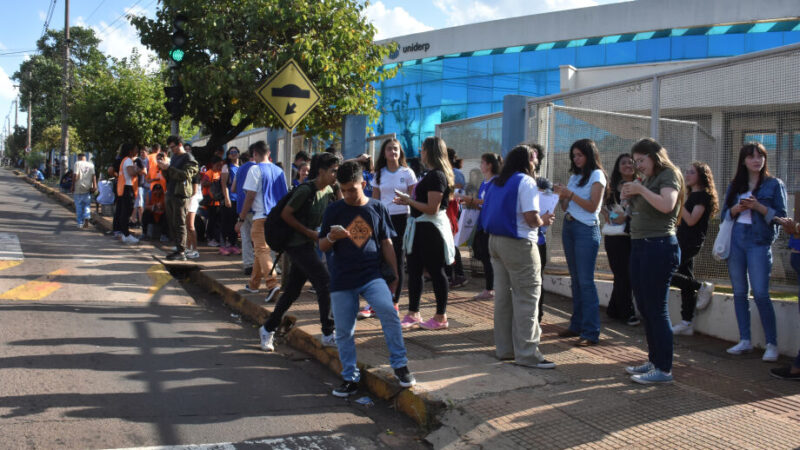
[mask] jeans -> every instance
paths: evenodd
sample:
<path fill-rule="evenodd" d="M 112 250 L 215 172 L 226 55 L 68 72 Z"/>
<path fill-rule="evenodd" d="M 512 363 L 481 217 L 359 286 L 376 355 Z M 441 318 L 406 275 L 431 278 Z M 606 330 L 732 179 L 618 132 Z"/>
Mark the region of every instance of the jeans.
<path fill-rule="evenodd" d="M 594 278 L 594 273 L 600 240 L 600 231 L 598 225 L 588 226 L 576 220 L 567 220 L 565 217 L 562 234 L 563 246 L 571 279 L 571 287 L 573 303 L 573 310 L 569 328 L 573 332 L 580 333 L 580 337 L 596 342 L 599 338 L 600 321 L 599 312 L 599 300 Z"/>
<path fill-rule="evenodd" d="M 700 251 L 702 244 L 690 243 L 679 243 L 681 252 L 680 265 L 672 278 L 671 285 L 680 288 L 682 301 L 681 312 L 682 320 L 690 323 L 693 319 L 699 290 L 702 284 L 693 277 L 693 259 Z"/>
<path fill-rule="evenodd" d="M 253 268 L 255 256 L 254 252 L 254 248 L 251 236 L 251 232 L 253 223 L 253 213 L 248 213 L 240 228 L 240 232 L 242 243 L 242 256 L 243 266 L 246 268 Z"/>
<path fill-rule="evenodd" d="M 78 226 L 83 225 L 83 223 L 91 218 L 91 194 L 89 193 L 80 194 L 76 193 L 74 196 L 74 201 L 76 212 Z"/>
<path fill-rule="evenodd" d="M 278 284 L 276 275 L 273 270 L 273 262 L 271 257 L 270 248 L 266 245 L 264 225 L 266 218 L 261 219 L 252 220 L 251 233 L 251 239 L 253 244 L 255 256 L 249 287 L 253 289 L 258 289 L 263 278 L 268 290 Z"/>
<path fill-rule="evenodd" d="M 335 291 L 330 293 L 332 310 L 335 323 L 336 342 L 342 367 L 341 374 L 344 380 L 358 382 L 361 376 L 357 367 L 356 348 L 354 339 L 356 318 L 359 308 L 359 296 L 363 296 L 378 316 L 389 353 L 390 365 L 394 370 L 408 365 L 399 317 L 393 306 L 392 295 L 386 283 L 382 278 L 374 279 L 355 289 Z"/>
<path fill-rule="evenodd" d="M 409 312 L 419 312 L 419 308 L 423 283 L 423 269 L 426 269 L 431 277 L 436 300 L 436 314 L 445 314 L 449 287 L 445 271 L 445 257 L 444 242 L 440 232 L 432 223 L 417 222 L 415 232 L 412 253 L 407 254 L 408 268 Z"/>
<path fill-rule="evenodd" d="M 284 251 L 289 255 L 291 263 L 288 276 L 283 285 L 284 291 L 278 300 L 272 313 L 264 325 L 266 330 L 272 332 L 279 326 L 283 316 L 299 296 L 306 281 L 310 280 L 316 292 L 323 335 L 328 335 L 334 332 L 334 321 L 331 315 L 330 279 L 329 274 L 316 252 L 316 247 L 310 243 L 298 246 L 290 247 Z M 258 221 L 262 222 L 260 226 L 263 232 L 263 219 L 258 219 L 253 223 L 254 231 L 258 226 Z M 258 263 L 257 258 L 253 271 L 255 274 Z"/>
<path fill-rule="evenodd" d="M 171 237 L 178 251 L 182 252 L 185 250 L 187 234 L 186 217 L 188 211 L 189 199 L 172 196 L 167 196 L 165 202 L 165 212 L 168 223 L 168 229 Z"/>
<path fill-rule="evenodd" d="M 535 243 L 527 239 L 518 239 L 490 234 L 489 241 L 489 249 L 494 270 L 496 286 L 494 306 L 494 335 L 496 350 L 496 356 L 500 359 L 514 358 L 517 364 L 534 366 L 545 359 L 539 349 L 541 329 L 538 319 L 538 305 L 541 294 L 541 268 L 539 251 Z"/>
<path fill-rule="evenodd" d="M 749 291 L 751 286 L 755 303 L 758 309 L 765 335 L 766 343 L 771 344 L 777 344 L 776 318 L 773 306 L 769 294 L 769 279 L 773 261 L 770 244 L 756 244 L 751 224 L 734 223 L 728 261 L 728 269 L 732 285 L 737 322 L 741 340 L 751 340 Z"/>
<path fill-rule="evenodd" d="M 403 242 L 403 238 L 406 226 L 408 215 L 406 214 L 398 214 L 390 216 L 393 227 L 396 233 L 395 237 L 391 238 L 393 248 L 395 253 L 397 265 L 398 281 L 396 290 L 393 294 L 393 303 L 399 303 L 399 298 L 402 291 L 403 279 L 405 271 L 404 269 L 405 255 L 402 248 Z"/>
<path fill-rule="evenodd" d="M 540 271 L 543 280 L 543 273 L 546 266 L 547 256 L 547 246 L 546 241 L 542 243 L 537 245 L 540 258 L 541 269 Z M 538 320 L 541 325 L 543 317 L 543 295 L 540 295 L 538 303 Z"/>
<path fill-rule="evenodd" d="M 153 236 L 154 239 L 159 239 L 163 235 L 168 235 L 169 231 L 167 224 L 167 218 L 163 214 L 157 217 L 151 210 L 144 210 L 142 217 L 142 232 L 143 236 L 147 236 L 148 228 L 150 224 L 154 225 L 155 230 Z"/>
<path fill-rule="evenodd" d="M 670 281 L 679 264 L 680 256 L 680 249 L 675 235 L 657 238 L 631 239 L 631 249 L 630 272 L 634 297 L 643 319 L 648 347 L 648 359 L 657 368 L 665 372 L 671 372 L 673 353 L 673 336 L 668 309 L 668 300 Z"/>
<path fill-rule="evenodd" d="M 604 236 L 605 247 L 610 267 L 614 277 L 612 292 L 607 309 L 607 315 L 612 318 L 626 321 L 635 314 L 630 274 L 631 240 L 629 236 Z"/>
<path fill-rule="evenodd" d="M 797 275 L 798 279 L 798 285 L 800 285 L 800 253 L 796 253 L 792 252 L 790 257 L 791 265 L 795 271 Z M 793 364 L 794 368 L 800 368 L 800 351 L 798 351 L 798 354 Z M 799 301 L 798 305 L 800 306 L 800 291 L 797 296 Z"/>

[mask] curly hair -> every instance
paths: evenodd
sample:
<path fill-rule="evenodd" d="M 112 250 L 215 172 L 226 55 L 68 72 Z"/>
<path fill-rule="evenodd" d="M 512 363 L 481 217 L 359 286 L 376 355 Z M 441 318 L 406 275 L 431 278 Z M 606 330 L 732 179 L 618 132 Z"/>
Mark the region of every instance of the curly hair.
<path fill-rule="evenodd" d="M 710 210 L 710 216 L 715 216 L 719 209 L 719 202 L 713 175 L 710 167 L 706 163 L 699 161 L 695 161 L 690 164 L 696 169 L 698 175 L 698 179 L 703 187 L 703 190 L 711 197 Z"/>

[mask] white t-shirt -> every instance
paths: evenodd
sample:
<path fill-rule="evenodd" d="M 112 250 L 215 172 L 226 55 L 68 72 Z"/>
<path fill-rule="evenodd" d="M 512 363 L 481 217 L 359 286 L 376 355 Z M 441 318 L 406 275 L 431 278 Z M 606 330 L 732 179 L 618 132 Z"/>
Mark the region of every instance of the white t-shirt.
<path fill-rule="evenodd" d="M 573 195 L 589 201 L 591 195 L 591 190 L 594 183 L 600 183 L 602 187 L 605 187 L 607 182 L 605 176 L 601 170 L 595 169 L 591 174 L 586 184 L 582 186 L 577 186 L 583 175 L 572 175 L 569 179 L 567 188 L 575 194 Z M 577 205 L 574 201 L 570 201 L 566 212 L 570 214 L 573 218 L 586 225 L 591 226 L 599 224 L 598 214 L 602 206 L 602 201 L 599 202 L 594 212 L 587 211 L 581 207 Z"/>
<path fill-rule="evenodd" d="M 752 211 L 749 209 L 745 209 L 741 211 L 736 220 L 737 223 L 752 224 Z M 744 199 L 752 197 L 752 190 L 747 192 L 739 195 L 738 199 L 740 201 Z"/>
<path fill-rule="evenodd" d="M 518 188 L 517 215 L 516 213 L 517 229 L 517 236 L 526 238 L 534 242 L 538 241 L 538 227 L 530 227 L 525 220 L 523 213 L 533 211 L 540 211 L 539 202 L 539 191 L 535 179 L 529 176 L 525 176 L 519 184 Z"/>
<path fill-rule="evenodd" d="M 265 219 L 267 216 L 265 209 L 263 197 L 261 175 L 262 177 L 261 171 L 257 165 L 252 167 L 248 172 L 243 187 L 244 191 L 252 191 L 256 193 L 255 199 L 252 204 L 253 220 L 260 219 Z"/>
<path fill-rule="evenodd" d="M 127 186 L 132 186 L 132 177 L 127 169 L 129 167 L 134 166 L 133 160 L 128 157 L 123 162 L 121 169 L 121 173 L 123 174 L 126 187 Z"/>
<path fill-rule="evenodd" d="M 397 215 L 408 214 L 410 211 L 408 205 L 402 205 L 394 204 L 393 200 L 396 195 L 394 191 L 396 189 L 407 194 L 409 188 L 418 182 L 414 173 L 410 168 L 401 166 L 396 171 L 392 172 L 385 167 L 381 169 L 380 176 L 381 181 L 380 185 L 376 183 L 377 177 L 373 179 L 371 183 L 372 187 L 380 189 L 380 201 L 387 209 L 390 215 Z"/>
<path fill-rule="evenodd" d="M 94 175 L 94 164 L 88 161 L 76 161 L 74 171 L 77 177 L 77 183 L 75 183 L 75 194 L 84 194 L 89 192 L 92 186 L 92 182 Z"/>

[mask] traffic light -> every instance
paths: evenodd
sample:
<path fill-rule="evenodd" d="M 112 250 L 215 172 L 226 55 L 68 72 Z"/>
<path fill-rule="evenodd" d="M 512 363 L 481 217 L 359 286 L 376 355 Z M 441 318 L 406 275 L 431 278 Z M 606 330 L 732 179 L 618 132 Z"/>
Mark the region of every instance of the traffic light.
<path fill-rule="evenodd" d="M 170 60 L 175 63 L 179 63 L 184 59 L 185 53 L 184 46 L 187 39 L 185 31 L 185 26 L 188 20 L 187 16 L 181 13 L 178 13 L 173 20 L 172 42 L 173 46 L 169 53 Z"/>
<path fill-rule="evenodd" d="M 179 120 L 183 116 L 184 106 L 184 90 L 181 84 L 177 84 L 173 86 L 164 87 L 164 90 L 167 100 L 164 105 L 172 120 Z"/>

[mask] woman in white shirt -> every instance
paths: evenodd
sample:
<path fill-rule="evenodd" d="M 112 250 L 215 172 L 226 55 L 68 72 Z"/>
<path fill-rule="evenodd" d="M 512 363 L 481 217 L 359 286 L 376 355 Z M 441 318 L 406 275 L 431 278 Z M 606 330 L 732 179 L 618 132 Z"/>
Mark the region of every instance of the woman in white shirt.
<path fill-rule="evenodd" d="M 387 139 L 382 143 L 375 167 L 375 177 L 372 181 L 373 198 L 380 200 L 389 212 L 392 224 L 396 234 L 392 241 L 397 260 L 398 276 L 397 290 L 393 293 L 393 300 L 396 309 L 398 308 L 399 296 L 402 290 L 404 258 L 402 247 L 404 233 L 410 206 L 394 203 L 395 191 L 399 191 L 411 195 L 417 182 L 414 172 L 407 166 L 405 154 L 398 139 Z M 374 314 L 368 306 L 360 312 L 359 317 L 372 317 Z"/>
<path fill-rule="evenodd" d="M 571 163 L 570 170 L 571 176 L 567 186 L 556 185 L 553 190 L 559 195 L 561 206 L 566 212 L 563 224 L 562 237 L 563 246 L 570 275 L 573 304 L 573 310 L 569 328 L 558 335 L 562 337 L 580 336 L 576 346 L 595 346 L 599 341 L 600 320 L 599 313 L 599 300 L 594 279 L 594 272 L 600 241 L 599 213 L 607 182 L 605 173 L 600 162 L 597 146 L 591 139 L 581 139 L 572 144 L 570 151 Z"/>

